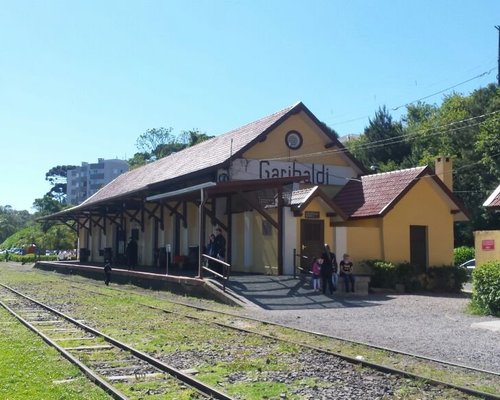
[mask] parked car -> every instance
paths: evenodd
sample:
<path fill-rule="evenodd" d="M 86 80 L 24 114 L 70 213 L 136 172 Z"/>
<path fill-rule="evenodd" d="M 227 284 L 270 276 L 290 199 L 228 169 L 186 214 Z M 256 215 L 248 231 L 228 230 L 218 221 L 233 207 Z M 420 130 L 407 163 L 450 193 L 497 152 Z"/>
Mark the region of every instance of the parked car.
<path fill-rule="evenodd" d="M 475 268 L 476 264 L 476 260 L 475 259 L 471 259 L 459 265 L 460 268 L 465 268 L 470 276 L 471 273 L 472 275 L 472 272 Z"/>

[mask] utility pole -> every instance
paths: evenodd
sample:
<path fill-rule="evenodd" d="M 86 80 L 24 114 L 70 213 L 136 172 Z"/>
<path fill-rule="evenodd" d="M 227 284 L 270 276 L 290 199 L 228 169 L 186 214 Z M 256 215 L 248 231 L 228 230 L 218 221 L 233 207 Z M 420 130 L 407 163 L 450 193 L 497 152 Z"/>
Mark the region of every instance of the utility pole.
<path fill-rule="evenodd" d="M 500 25 L 495 26 L 499 33 L 498 56 L 498 61 L 497 78 L 497 84 L 500 88 Z"/>

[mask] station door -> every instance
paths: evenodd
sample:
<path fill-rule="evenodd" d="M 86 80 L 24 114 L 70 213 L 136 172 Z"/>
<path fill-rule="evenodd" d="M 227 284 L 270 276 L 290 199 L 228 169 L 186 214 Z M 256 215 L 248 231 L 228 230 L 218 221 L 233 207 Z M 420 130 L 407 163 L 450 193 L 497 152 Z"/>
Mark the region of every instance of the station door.
<path fill-rule="evenodd" d="M 301 220 L 301 230 L 300 234 L 301 242 L 301 247 L 300 252 L 303 257 L 308 257 L 296 261 L 304 268 L 309 269 L 315 257 L 319 257 L 324 251 L 324 220 Z"/>

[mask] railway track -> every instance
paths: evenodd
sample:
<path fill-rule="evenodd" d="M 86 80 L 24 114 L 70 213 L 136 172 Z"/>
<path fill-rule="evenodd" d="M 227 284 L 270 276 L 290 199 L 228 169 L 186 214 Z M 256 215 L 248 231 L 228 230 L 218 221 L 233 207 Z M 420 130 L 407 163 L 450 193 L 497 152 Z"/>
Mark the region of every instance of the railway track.
<path fill-rule="evenodd" d="M 312 346 L 300 340 L 286 339 L 286 335 L 276 334 L 276 329 L 287 329 L 291 331 L 297 331 L 290 328 L 253 318 L 238 316 L 231 313 L 216 311 L 182 302 L 176 302 L 169 300 L 169 308 L 153 306 L 149 304 L 139 303 L 136 304 L 184 319 L 196 320 L 201 324 L 215 325 L 221 328 L 252 335 L 258 335 L 271 341 L 278 340 L 300 346 L 329 357 L 340 358 L 352 364 L 359 365 L 388 374 L 395 375 L 408 379 L 423 382 L 441 388 L 452 388 L 462 393 L 476 398 L 491 399 L 500 399 L 499 395 L 495 393 L 487 393 L 476 388 L 454 384 L 397 368 L 371 361 L 366 357 L 360 356 L 356 357 L 340 353 L 335 349 L 327 349 L 316 346 Z M 89 289 L 82 284 L 75 285 L 72 281 L 72 287 L 78 291 L 83 290 L 99 296 L 113 297 L 109 292 L 110 288 L 106 288 L 106 293 L 102 292 L 102 287 L 96 285 L 96 290 Z M 498 380 L 498 374 L 467 368 L 465 373 L 477 373 L 491 375 L 486 379 Z M 399 355 L 409 357 L 401 363 L 407 365 L 410 358 L 414 359 L 415 355 L 407 355 L 399 353 Z M 124 295 L 130 295 L 129 291 L 113 288 L 112 290 Z M 465 368 L 462 366 L 456 366 L 446 362 L 445 368 Z M 420 362 L 431 362 L 435 364 L 440 362 L 421 358 Z M 305 337 L 310 338 L 313 333 L 304 331 Z M 331 340 L 330 336 L 324 338 Z"/>
<path fill-rule="evenodd" d="M 10 287 L 0 283 L 0 304 L 26 326 L 41 337 L 46 342 L 58 350 L 64 357 L 77 366 L 92 381 L 116 399 L 130 399 L 128 394 L 137 390 L 132 387 L 147 387 L 146 392 L 157 395 L 172 393 L 179 393 L 179 397 L 187 391 L 190 399 L 221 399 L 232 400 L 233 398 L 213 388 L 194 378 L 188 373 L 172 367 L 101 332 L 86 325 L 81 321 L 75 319 L 36 300 Z"/>
<path fill-rule="evenodd" d="M 500 399 L 500 394 L 487 392 L 476 388 L 474 384 L 469 383 L 462 385 L 452 383 L 410 371 L 412 369 L 427 369 L 421 366 L 429 366 L 440 369 L 444 368 L 457 374 L 462 374 L 466 377 L 476 373 L 483 378 L 483 383 L 476 386 L 484 386 L 484 382 L 500 382 L 500 374 L 494 372 L 421 356 L 357 342 L 297 329 L 292 329 L 286 326 L 251 317 L 245 317 L 228 312 L 218 311 L 184 302 L 168 300 L 172 304 L 185 309 L 185 311 L 168 309 L 141 303 L 137 303 L 142 306 L 202 322 L 219 326 L 223 328 L 261 336 L 273 340 L 278 339 L 290 343 L 300 345 L 321 353 L 341 358 L 351 363 L 358 364 L 387 373 L 399 375 L 408 378 L 427 382 L 437 386 L 442 386 L 452 388 L 475 397 L 486 399 Z M 309 345 L 306 341 L 310 341 L 312 334 L 329 340 L 333 340 L 344 343 L 348 342 L 355 346 L 361 346 L 386 352 L 388 359 L 394 360 L 394 354 L 398 359 L 396 365 L 405 365 L 406 369 L 370 361 L 368 357 L 343 354 L 337 349 L 328 350 L 322 347 Z M 304 333 L 306 340 L 287 339 L 286 336 L 277 336 L 275 328 Z M 127 295 L 128 291 L 121 289 L 113 288 L 114 291 L 121 292 Z M 107 295 L 98 291 L 90 291 L 98 295 Z M 340 348 L 346 348 L 342 344 Z M 409 368 L 412 364 L 414 368 Z"/>
<path fill-rule="evenodd" d="M 382 372 L 399 375 L 404 377 L 421 381 L 425 381 L 434 385 L 448 387 L 473 396 L 485 399 L 500 399 L 500 395 L 493 393 L 488 393 L 475 388 L 456 384 L 415 373 L 405 370 L 370 361 L 363 356 L 352 356 L 343 354 L 337 350 L 330 350 L 308 344 L 304 341 L 289 339 L 278 337 L 274 333 L 275 327 L 290 329 L 289 327 L 261 320 L 257 318 L 243 317 L 220 311 L 216 312 L 203 307 L 190 305 L 185 303 L 178 302 L 175 304 L 194 310 L 196 314 L 170 310 L 163 308 L 140 303 L 143 306 L 169 313 L 215 325 L 228 329 L 261 336 L 273 340 L 278 339 L 293 344 L 297 344 L 321 353 L 341 358 L 351 363 L 362 365 Z M 488 380 L 495 382 L 500 380 L 500 374 L 492 372 L 419 356 L 412 354 L 394 351 L 384 348 L 376 347 L 350 341 L 351 344 L 371 347 L 388 353 L 388 356 L 394 354 L 405 358 L 404 364 L 408 366 L 409 361 L 426 364 L 448 369 L 453 368 L 466 374 L 481 374 Z M 309 343 L 312 334 L 335 340 L 345 342 L 345 340 L 307 331 L 300 331 L 308 336 Z M 249 328 L 243 328 L 249 325 L 241 322 L 246 320 L 258 323 L 259 327 Z M 223 315 L 222 319 L 218 318 L 217 314 Z M 273 328 L 268 331 L 267 326 Z"/>

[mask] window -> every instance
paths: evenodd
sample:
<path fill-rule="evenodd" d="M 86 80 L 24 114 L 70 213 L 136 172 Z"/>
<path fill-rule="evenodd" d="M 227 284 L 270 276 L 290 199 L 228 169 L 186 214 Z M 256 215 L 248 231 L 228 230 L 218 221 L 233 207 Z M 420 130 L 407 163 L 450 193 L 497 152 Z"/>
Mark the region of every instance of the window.
<path fill-rule="evenodd" d="M 272 236 L 272 227 L 270 222 L 266 220 L 262 220 L 262 235 L 265 236 Z"/>

